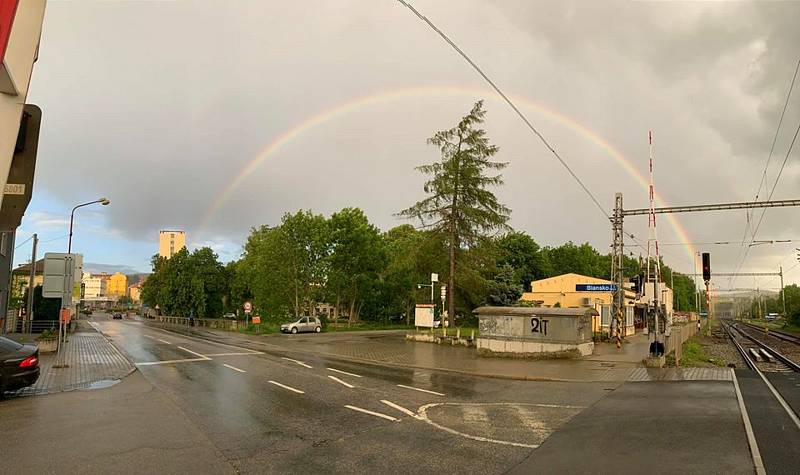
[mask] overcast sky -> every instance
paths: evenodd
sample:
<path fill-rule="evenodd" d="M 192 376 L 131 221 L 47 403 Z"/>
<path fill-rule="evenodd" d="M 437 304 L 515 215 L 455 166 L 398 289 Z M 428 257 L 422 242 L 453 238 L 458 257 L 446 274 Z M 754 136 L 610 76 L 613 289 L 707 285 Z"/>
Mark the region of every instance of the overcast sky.
<path fill-rule="evenodd" d="M 424 140 L 437 130 L 453 126 L 477 99 L 486 99 L 488 136 L 500 149 L 497 159 L 510 163 L 498 195 L 513 211 L 512 224 L 545 245 L 585 241 L 606 252 L 611 239 L 610 224 L 540 142 L 460 57 L 421 21 L 395 1 L 211 2 L 69 2 L 49 0 L 29 98 L 44 110 L 34 197 L 16 242 L 38 232 L 45 252 L 65 249 L 69 209 L 76 204 L 107 195 L 113 205 L 79 210 L 73 248 L 89 262 L 130 270 L 149 271 L 149 257 L 156 252 L 159 228 L 186 229 L 190 246 L 209 245 L 226 261 L 237 258 L 250 226 L 277 223 L 283 213 L 305 207 L 327 215 L 345 206 L 360 206 L 382 230 L 403 223 L 392 215 L 422 197 L 422 178 L 413 167 L 439 158 Z M 623 192 L 626 207 L 647 207 L 647 191 L 634 174 L 647 174 L 647 130 L 654 130 L 656 189 L 667 205 L 753 200 L 800 52 L 800 2 L 572 2 L 416 0 L 413 4 L 453 38 L 519 105 L 610 212 L 615 191 Z M 675 215 L 691 242 L 741 241 L 746 225 L 745 211 Z M 768 271 L 795 266 L 794 243 L 753 246 L 741 270 Z M 800 239 L 800 209 L 769 209 L 755 239 Z M 767 175 L 771 188 L 800 118 L 800 90 L 794 91 Z M 675 228 L 663 217 L 657 228 L 667 262 L 679 270 L 692 271 L 692 261 Z M 800 198 L 800 144 L 791 154 L 775 191 L 774 199 Z M 711 252 L 716 271 L 734 270 L 743 247 L 698 245 L 697 249 Z M 631 217 L 625 227 L 643 241 L 647 238 L 647 217 Z M 777 287 L 777 279 L 738 279 L 734 287 Z M 17 250 L 17 263 L 31 253 L 27 243 Z M 799 266 L 788 273 L 788 281 L 800 282 Z M 258 157 L 264 158 L 247 176 L 239 176 Z"/>

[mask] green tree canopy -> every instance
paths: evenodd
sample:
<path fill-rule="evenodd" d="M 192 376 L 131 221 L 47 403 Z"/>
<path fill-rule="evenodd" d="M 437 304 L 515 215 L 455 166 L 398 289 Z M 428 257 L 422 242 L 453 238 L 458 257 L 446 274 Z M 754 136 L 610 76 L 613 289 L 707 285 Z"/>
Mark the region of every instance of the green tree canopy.
<path fill-rule="evenodd" d="M 507 163 L 490 161 L 500 149 L 490 143 L 484 130 L 480 128 L 485 116 L 482 101 L 478 101 L 471 110 L 455 127 L 435 133 L 427 142 L 439 148 L 441 155 L 441 161 L 417 167 L 420 172 L 432 176 L 423 187 L 428 196 L 411 207 L 400 212 L 401 216 L 420 220 L 423 228 L 435 231 L 443 236 L 448 248 L 449 267 L 448 278 L 448 301 L 451 314 L 455 314 L 455 292 L 458 288 L 456 280 L 457 261 L 463 246 L 468 247 L 477 243 L 480 238 L 494 231 L 507 229 L 510 210 L 499 202 L 489 188 L 503 184 L 502 175 L 488 173 L 506 167 Z"/>

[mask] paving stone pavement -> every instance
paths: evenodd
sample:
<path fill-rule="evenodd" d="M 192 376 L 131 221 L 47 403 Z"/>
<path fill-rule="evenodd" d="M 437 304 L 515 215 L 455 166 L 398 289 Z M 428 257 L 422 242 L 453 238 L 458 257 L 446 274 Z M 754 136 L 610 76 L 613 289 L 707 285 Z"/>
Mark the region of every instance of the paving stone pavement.
<path fill-rule="evenodd" d="M 40 354 L 40 377 L 34 385 L 6 395 L 12 397 L 46 394 L 90 387 L 101 382 L 118 380 L 129 374 L 135 369 L 134 365 L 111 344 L 104 336 L 88 325 L 81 325 L 81 330 L 71 335 L 63 349 L 67 368 L 55 368 L 57 353 L 50 353 Z"/>
<path fill-rule="evenodd" d="M 628 381 L 728 381 L 732 381 L 732 370 L 729 368 L 637 368 L 632 370 L 629 377 Z"/>

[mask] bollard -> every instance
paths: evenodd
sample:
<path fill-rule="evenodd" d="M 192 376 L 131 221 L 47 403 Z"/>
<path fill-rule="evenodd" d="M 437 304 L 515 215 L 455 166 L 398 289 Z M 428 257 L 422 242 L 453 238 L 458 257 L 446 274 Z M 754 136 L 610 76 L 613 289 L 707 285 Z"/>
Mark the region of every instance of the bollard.
<path fill-rule="evenodd" d="M 458 327 L 457 330 L 456 335 L 456 339 L 459 340 L 460 340 L 460 327 Z"/>

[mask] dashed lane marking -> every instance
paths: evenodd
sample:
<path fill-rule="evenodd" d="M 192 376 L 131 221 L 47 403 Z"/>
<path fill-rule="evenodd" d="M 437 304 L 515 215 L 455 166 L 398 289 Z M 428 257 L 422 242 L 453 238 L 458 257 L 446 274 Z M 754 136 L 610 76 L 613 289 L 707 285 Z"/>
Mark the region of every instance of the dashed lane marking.
<path fill-rule="evenodd" d="M 171 344 L 171 343 L 167 341 L 162 339 L 159 339 L 157 340 L 163 343 L 168 344 L 168 345 Z"/>
<path fill-rule="evenodd" d="M 253 352 L 239 352 L 217 353 L 211 353 L 204 355 L 209 357 L 220 356 L 232 356 L 249 355 L 266 354 L 263 352 L 251 351 Z"/>
<path fill-rule="evenodd" d="M 349 409 L 367 414 L 378 417 L 395 422 L 399 421 L 399 419 L 382 413 L 374 412 L 369 410 L 354 406 L 350 405 L 343 406 Z"/>
<path fill-rule="evenodd" d="M 188 349 L 181 346 L 177 346 L 177 348 L 197 356 L 204 359 L 209 360 L 212 358 L 209 358 L 205 355 L 198 353 Z"/>
<path fill-rule="evenodd" d="M 268 382 L 272 384 L 283 388 L 299 394 L 305 394 L 305 392 L 289 386 L 279 383 L 275 381 L 269 380 Z"/>
<path fill-rule="evenodd" d="M 142 366 L 159 365 L 179 363 L 183 363 L 203 361 L 210 361 L 210 358 L 187 358 L 189 359 L 168 360 L 149 362 L 143 362 L 135 363 L 136 366 Z"/>
<path fill-rule="evenodd" d="M 327 377 L 329 378 L 336 382 L 349 388 L 354 388 L 354 386 L 334 376 L 330 375 Z"/>
<path fill-rule="evenodd" d="M 224 366 L 235 371 L 242 373 L 246 373 L 247 371 L 241 369 L 228 364 L 223 364 L 223 366 Z"/>
<path fill-rule="evenodd" d="M 441 396 L 445 396 L 445 394 L 429 390 L 413 387 L 400 384 L 396 386 L 417 391 L 436 395 Z"/>
<path fill-rule="evenodd" d="M 363 376 L 352 373 L 329 367 L 330 368 L 326 368 L 330 371 L 336 372 L 342 374 L 348 375 L 354 377 L 360 378 Z"/>
<path fill-rule="evenodd" d="M 290 361 L 307 368 L 312 369 L 313 367 L 301 361 L 290 358 L 284 357 L 282 357 L 282 359 Z"/>
<path fill-rule="evenodd" d="M 381 400 L 382 403 L 386 404 L 386 405 L 406 414 L 413 418 L 420 419 L 420 418 L 417 414 L 410 410 L 404 407 L 390 401 L 386 400 Z"/>

